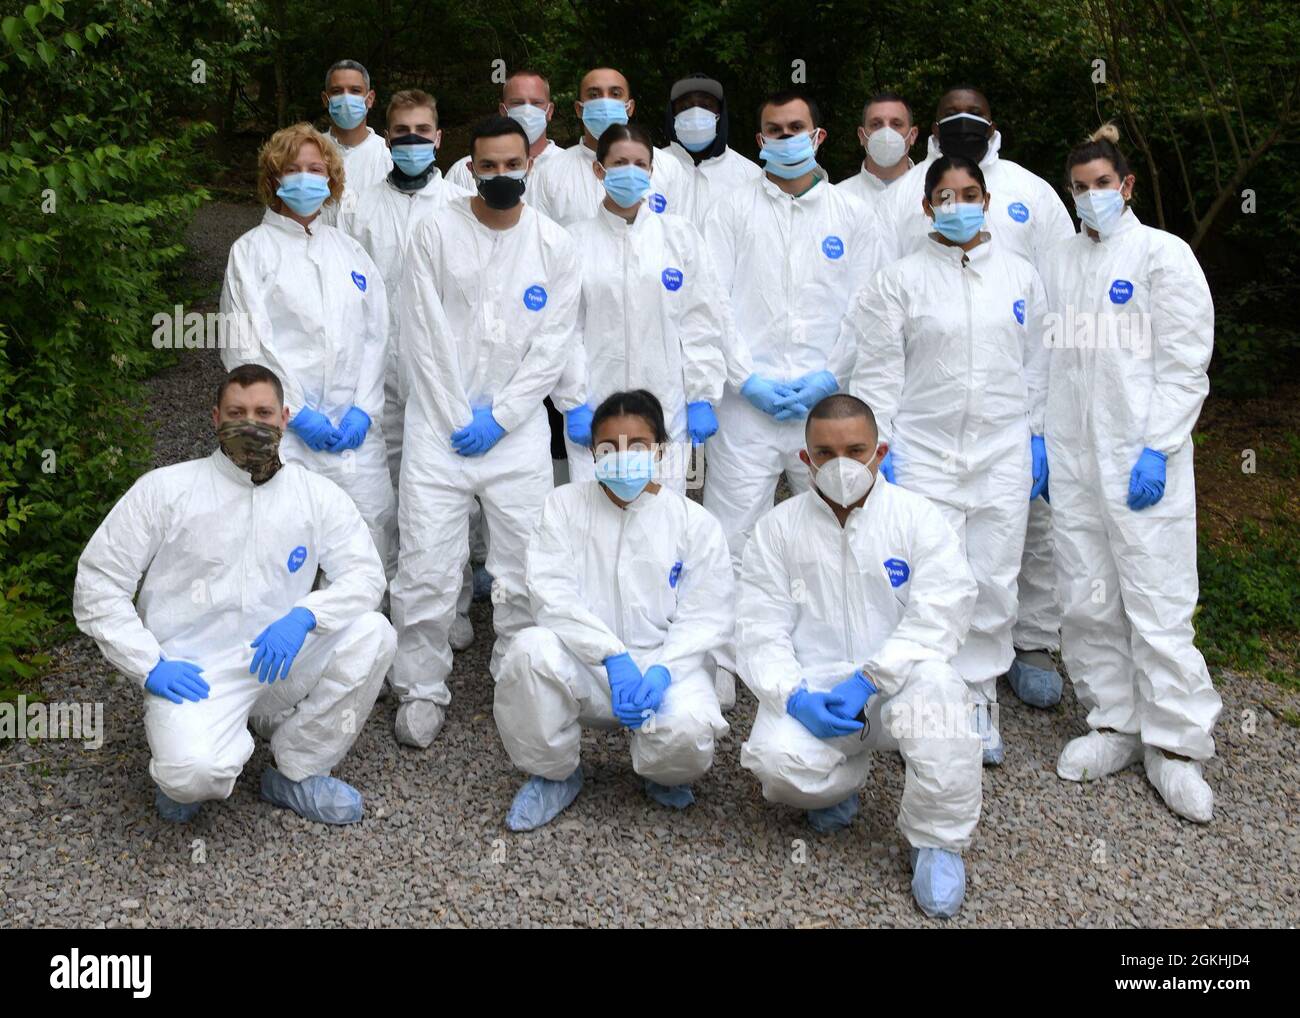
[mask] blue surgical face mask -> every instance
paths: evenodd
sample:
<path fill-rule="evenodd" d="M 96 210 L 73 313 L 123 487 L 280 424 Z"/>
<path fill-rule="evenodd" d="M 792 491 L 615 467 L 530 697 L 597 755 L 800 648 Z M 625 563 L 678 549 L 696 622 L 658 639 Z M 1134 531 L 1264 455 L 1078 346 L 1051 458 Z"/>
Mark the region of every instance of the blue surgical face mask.
<path fill-rule="evenodd" d="M 1120 189 L 1101 189 L 1088 191 L 1075 196 L 1075 205 L 1078 216 L 1085 225 L 1103 236 L 1113 231 L 1123 215 L 1125 207 L 1125 200 Z"/>
<path fill-rule="evenodd" d="M 310 216 L 317 212 L 326 199 L 331 195 L 328 178 L 317 174 L 307 173 L 292 173 L 283 175 L 276 193 L 291 210 L 302 216 Z"/>
<path fill-rule="evenodd" d="M 961 244 L 968 242 L 983 228 L 985 221 L 984 207 L 982 203 L 948 203 L 934 208 L 934 229 L 948 240 Z"/>
<path fill-rule="evenodd" d="M 599 98 L 585 101 L 582 110 L 582 122 L 593 138 L 598 140 L 605 129 L 614 124 L 628 124 L 628 117 L 625 101 L 608 98 Z"/>
<path fill-rule="evenodd" d="M 595 465 L 595 478 L 624 502 L 631 502 L 639 496 L 654 476 L 654 455 L 649 448 L 633 448 L 624 450 L 607 452 L 599 456 Z"/>
<path fill-rule="evenodd" d="M 342 129 L 347 130 L 353 129 L 365 121 L 368 112 L 364 97 L 346 93 L 333 96 L 329 101 L 329 114 L 334 123 Z"/>
<path fill-rule="evenodd" d="M 390 151 L 393 162 L 398 169 L 409 176 L 419 176 L 434 163 L 436 156 L 436 146 L 430 141 L 426 140 L 420 142 L 414 142 L 392 145 Z"/>
<path fill-rule="evenodd" d="M 630 164 L 607 169 L 603 182 L 606 192 L 614 202 L 623 208 L 631 208 L 642 200 L 651 187 L 651 177 L 645 170 L 638 166 Z"/>
<path fill-rule="evenodd" d="M 527 104 L 511 107 L 507 111 L 507 116 L 520 124 L 524 129 L 530 145 L 535 144 L 546 131 L 548 123 L 545 108 Z"/>
<path fill-rule="evenodd" d="M 787 138 L 764 138 L 760 152 L 760 159 L 764 161 L 766 171 L 784 179 L 797 179 L 812 170 L 815 165 L 815 148 L 811 134 L 801 133 Z"/>

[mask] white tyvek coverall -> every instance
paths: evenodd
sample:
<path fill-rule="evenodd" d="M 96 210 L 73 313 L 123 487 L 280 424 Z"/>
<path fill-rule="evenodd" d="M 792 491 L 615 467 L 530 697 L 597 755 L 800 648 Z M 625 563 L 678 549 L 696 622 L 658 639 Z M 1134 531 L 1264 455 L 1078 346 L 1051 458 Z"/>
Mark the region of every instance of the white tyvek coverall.
<path fill-rule="evenodd" d="M 333 141 L 342 156 L 345 174 L 343 193 L 338 203 L 331 202 L 322 209 L 320 220 L 329 225 L 338 225 L 343 217 L 352 214 L 356 201 L 365 190 L 386 177 L 393 167 L 390 151 L 384 138 L 368 126 L 365 139 L 357 146 L 348 146 L 339 141 L 331 130 L 327 136 Z"/>
<path fill-rule="evenodd" d="M 564 227 L 594 217 L 606 194 L 603 184 L 596 176 L 593 168 L 597 153 L 581 142 L 561 151 L 530 173 L 526 193 L 532 192 L 531 205 Z M 670 212 L 680 214 L 685 206 L 688 185 L 680 168 L 674 161 L 665 159 L 653 161 L 651 177 L 652 187 L 646 199 L 647 208 L 656 213 Z"/>
<path fill-rule="evenodd" d="M 991 238 L 967 252 L 931 239 L 924 248 L 883 269 L 854 299 L 843 326 L 858 352 L 850 391 L 874 408 L 881 440 L 890 443 L 897 484 L 926 496 L 940 509 L 959 538 L 979 588 L 969 632 L 953 662 L 979 702 L 996 702 L 996 678 L 1007 671 L 1013 658 L 1012 634 L 1016 605 L 1016 588 L 1031 488 L 1030 407 L 1042 405 L 1047 359 L 1040 332 L 1044 308 L 1043 285 L 1033 266 Z"/>
<path fill-rule="evenodd" d="M 505 656 L 495 691 L 494 715 L 504 746 L 517 768 L 553 780 L 564 780 L 578 767 L 581 725 L 618 728 L 603 660 L 626 651 L 643 672 L 657 663 L 668 669 L 672 678 L 658 712 L 641 729 L 628 733 L 634 771 L 664 786 L 691 783 L 712 765 L 715 741 L 729 730 L 719 710 L 709 656 L 732 638 L 735 592 L 725 539 L 716 521 L 699 506 L 663 486 L 657 494 L 644 493 L 623 510 L 612 502 L 597 481 L 565 484 L 548 497 L 540 526 L 529 547 L 527 578 L 537 625 L 518 634 Z"/>
<path fill-rule="evenodd" d="M 863 507 L 852 511 L 844 528 L 815 490 L 787 499 L 759 520 L 746 548 L 740 581 L 736 639 L 741 677 L 760 701 L 750 738 L 742 745 L 741 764 L 758 775 L 768 800 L 814 810 L 835 805 L 865 786 L 872 749 L 899 749 L 907 767 L 898 825 L 912 846 L 960 851 L 969 843 L 981 806 L 981 746 L 970 725 L 967 689 L 949 662 L 966 633 L 977 591 L 956 538 L 937 509 L 923 497 L 878 478 Z M 869 731 L 822 741 L 786 711 L 787 700 L 801 684 L 814 691 L 828 691 L 860 669 L 880 691 L 868 704 Z"/>
<path fill-rule="evenodd" d="M 672 448 L 664 452 L 657 480 L 684 492 L 690 449 L 685 404 L 705 399 L 716 407 L 721 396 L 725 371 L 722 350 L 725 315 L 721 293 L 698 231 L 680 215 L 650 213 L 644 202 L 631 224 L 601 206 L 596 217 L 569 227 L 582 261 L 582 294 L 577 337 L 565 376 L 576 380 L 576 393 L 594 409 L 613 392 L 648 388 L 662 403 Z M 565 435 L 571 481 L 594 479 L 592 450 L 573 444 Z"/>
<path fill-rule="evenodd" d="M 1051 313 L 1050 375 L 1046 401 L 1047 441 L 1059 583 L 1062 594 L 1062 656 L 1090 726 L 1141 735 L 1142 743 L 1199 760 L 1214 756 L 1212 731 L 1222 705 L 1193 637 L 1192 619 L 1198 596 L 1192 430 L 1209 387 L 1207 371 L 1213 348 L 1214 308 L 1205 277 L 1190 247 L 1177 236 L 1141 224 L 1129 209 L 1115 232 L 1096 242 L 1084 232 L 1062 244 L 1050 255 L 1045 280 Z M 1167 455 L 1165 494 L 1157 504 L 1136 512 L 1127 506 L 1130 471 L 1146 446 Z M 1120 339 L 1101 349 L 1091 348 L 1080 328 L 1093 324 Z M 1143 317 L 1150 325 L 1146 344 L 1141 340 Z"/>
<path fill-rule="evenodd" d="M 447 204 L 448 200 L 468 193 L 449 184 L 435 167 L 425 187 L 415 192 L 400 191 L 387 177 L 360 193 L 350 212 L 341 214 L 340 228 L 357 240 L 373 259 L 384 281 L 389 304 L 389 331 L 385 373 L 383 426 L 390 477 L 395 489 L 398 483 L 403 439 L 402 420 L 405 398 L 398 385 L 398 362 L 400 310 L 398 295 L 403 255 L 413 226 Z M 390 576 L 396 561 L 396 546 L 390 548 Z"/>
<path fill-rule="evenodd" d="M 900 182 L 902 177 L 894 178 L 890 181 L 886 181 L 869 172 L 864 161 L 858 173 L 837 183 L 835 186 L 861 202 L 874 211 L 876 206 L 883 198 L 891 186 Z M 908 158 L 909 169 L 915 166 Z"/>
<path fill-rule="evenodd" d="M 179 703 L 145 692 L 145 725 L 151 751 L 150 774 L 168 798 L 183 803 L 227 798 L 255 746 L 247 724 L 269 739 L 277 768 L 291 781 L 327 774 L 344 758 L 369 714 L 395 650 L 395 634 L 376 609 L 385 585 L 381 562 L 355 505 L 333 482 L 290 462 L 260 487 L 219 450 L 208 457 L 154 470 L 141 477 L 102 522 L 79 559 L 73 607 L 79 628 L 94 639 L 108 661 L 141 687 L 161 657 L 200 665 L 211 694 L 204 701 Z M 248 671 L 254 652 L 249 643 L 297 605 L 309 609 L 317 619 L 287 677 L 266 686 Z M 320 590 L 312 590 L 318 566 L 330 582 Z"/>
<path fill-rule="evenodd" d="M 220 302 L 222 313 L 243 315 L 250 331 L 248 345 L 231 344 L 222 350 L 222 362 L 228 371 L 243 363 L 261 364 L 273 370 L 281 381 L 292 419 L 305 406 L 325 415 L 336 426 L 354 404 L 370 417 L 371 425 L 360 447 L 340 453 L 311 450 L 290 427 L 280 443 L 284 462 L 299 462 L 334 481 L 353 498 L 373 537 L 382 559 L 394 536 L 394 494 L 387 467 L 382 417 L 384 373 L 388 336 L 388 306 L 384 279 L 363 247 L 336 227 L 313 222 L 309 232 L 295 220 L 267 209 L 262 223 L 237 239 L 230 252 Z"/>
<path fill-rule="evenodd" d="M 991 199 L 986 226 L 999 244 L 1029 260 L 1042 275 L 1044 257 L 1055 245 L 1075 233 L 1074 222 L 1052 185 L 1018 164 L 1000 157 L 1001 133 L 996 131 L 980 164 Z M 1040 497 L 1030 503 L 1026 538 L 1019 576 L 1019 602 L 1013 643 L 1022 650 L 1059 650 L 1060 607 L 1052 558 L 1051 523 L 1052 505 Z M 894 238 L 896 258 L 923 247 L 933 227 L 921 208 L 926 170 L 941 154 L 935 137 L 929 137 L 928 158 L 890 186 L 887 197 L 877 204 L 882 236 Z"/>
<path fill-rule="evenodd" d="M 697 165 L 692 156 L 679 142 L 673 141 L 665 148 L 657 149 L 659 157 L 666 155 L 674 159 L 682 171 L 684 206 L 671 210 L 689 219 L 702 232 L 707 215 L 715 203 L 731 192 L 762 177 L 764 171 L 755 163 L 729 147 L 720 155 L 704 159 Z"/>
<path fill-rule="evenodd" d="M 471 193 L 476 192 L 477 187 L 473 174 L 470 157 L 468 156 L 455 162 L 445 176 L 449 184 Z M 548 138 L 548 144 L 534 159 L 532 169 L 534 173 L 544 163 L 565 149 Z M 523 196 L 523 202 L 532 203 L 534 198 L 531 174 Z"/>
<path fill-rule="evenodd" d="M 709 441 L 704 504 L 722 522 L 737 570 L 747 537 L 760 515 L 771 507 L 775 487 L 783 470 L 796 493 L 810 487 L 809 472 L 797 456 L 804 445 L 804 420 L 779 421 L 751 405 L 739 390 L 752 373 L 785 382 L 810 373 L 828 369 L 845 388 L 856 352 L 841 334 L 841 320 L 852 296 L 878 268 L 878 249 L 870 211 L 823 180 L 797 199 L 785 194 L 765 176 L 719 200 L 709 215 L 705 230 L 705 242 L 733 319 L 726 338 L 727 385 L 717 411 L 720 431 Z"/>
<path fill-rule="evenodd" d="M 469 520 L 474 496 L 480 497 L 488 532 L 487 570 L 495 578 L 493 676 L 508 641 L 532 622 L 524 579 L 526 546 L 553 483 L 547 418 L 541 401 L 555 387 L 572 343 L 580 290 L 580 265 L 571 239 L 563 229 L 526 205 L 517 224 L 508 230 L 491 230 L 474 217 L 468 197 L 456 199 L 414 228 L 402 275 L 401 370 L 408 395 L 398 523 L 402 538 L 397 574 L 391 586 L 391 605 L 399 642 L 391 685 L 401 699 L 450 703 L 446 680 L 453 663 L 448 638 L 469 552 Z M 472 408 L 488 406 L 506 434 L 485 455 L 464 457 L 454 451 L 449 436 L 472 421 Z M 571 409 L 577 401 L 556 396 L 562 409 Z"/>

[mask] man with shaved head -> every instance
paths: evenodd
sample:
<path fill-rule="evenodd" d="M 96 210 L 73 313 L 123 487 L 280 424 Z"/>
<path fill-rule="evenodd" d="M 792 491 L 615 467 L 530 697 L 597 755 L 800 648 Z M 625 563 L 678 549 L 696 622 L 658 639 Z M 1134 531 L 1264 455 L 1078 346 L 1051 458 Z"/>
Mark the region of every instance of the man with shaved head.
<path fill-rule="evenodd" d="M 562 147 L 548 137 L 549 126 L 555 111 L 548 79 L 539 72 L 528 68 L 519 68 L 510 73 L 503 86 L 499 114 L 517 121 L 525 129 L 529 142 L 528 154 L 532 161 L 534 176 L 541 165 L 563 151 Z M 447 174 L 447 181 L 469 192 L 475 191 L 471 157 L 467 156 L 452 167 Z M 522 201 L 532 203 L 532 190 L 526 188 Z"/>
<path fill-rule="evenodd" d="M 960 85 L 947 89 L 939 101 L 929 141 L 929 156 L 893 184 L 875 206 L 882 238 L 895 259 L 925 248 L 931 234 L 931 222 L 922 208 L 927 170 L 938 156 L 963 156 L 979 164 L 989 199 L 985 227 L 994 243 L 1025 257 L 1043 275 L 1046 270 L 1046 255 L 1055 245 L 1075 234 L 1074 224 L 1052 185 L 1028 170 L 1000 155 L 1001 139 L 985 94 L 974 86 Z M 1060 606 L 1057 594 L 1051 532 L 1051 509 L 1046 492 L 1031 501 L 1020 573 L 1018 615 L 1013 635 L 1015 657 L 1007 674 L 1012 689 L 1023 702 L 1042 708 L 1054 706 L 1061 697 L 1062 681 L 1051 655 L 1059 649 Z"/>
<path fill-rule="evenodd" d="M 867 785 L 872 749 L 899 750 L 907 769 L 897 823 L 912 848 L 913 896 L 928 916 L 952 916 L 960 907 L 966 887 L 961 853 L 969 843 L 982 807 L 980 739 L 971 731 L 967 687 L 950 663 L 969 626 L 977 590 L 955 533 L 929 500 L 889 483 L 878 468 L 889 446 L 879 441 L 872 409 L 854 396 L 836 393 L 817 402 L 808 413 L 801 458 L 814 488 L 786 500 L 758 520 L 744 553 L 737 613 L 737 657 L 741 678 L 759 700 L 758 714 L 741 754 L 741 765 L 758 775 L 766 800 L 805 809 L 811 826 L 822 832 L 848 827 L 858 810 L 860 791 Z"/>
<path fill-rule="evenodd" d="M 534 171 L 530 186 L 534 207 L 563 226 L 596 216 L 605 191 L 595 172 L 596 148 L 601 132 L 613 124 L 626 124 L 635 112 L 636 104 L 625 76 L 614 68 L 600 67 L 589 71 L 582 79 L 574 109 L 584 128 L 580 143 L 566 149 Z M 673 159 L 655 160 L 651 174 L 652 187 L 644 199 L 652 212 L 685 213 L 683 170 Z"/>

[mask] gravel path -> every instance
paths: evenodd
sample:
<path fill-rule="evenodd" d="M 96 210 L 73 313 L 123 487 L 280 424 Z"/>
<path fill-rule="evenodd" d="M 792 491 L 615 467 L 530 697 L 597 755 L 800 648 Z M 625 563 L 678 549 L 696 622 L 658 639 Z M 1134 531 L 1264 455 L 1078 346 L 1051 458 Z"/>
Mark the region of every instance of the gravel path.
<path fill-rule="evenodd" d="M 229 802 L 207 805 L 194 823 L 178 829 L 155 818 L 138 693 L 104 664 L 90 640 L 78 637 L 57 649 L 45 687 L 48 700 L 103 703 L 105 742 L 97 751 L 67 740 L 24 743 L 0 752 L 4 797 L 0 839 L 0 926 L 421 926 L 544 925 L 932 926 L 911 901 L 906 847 L 894 825 L 903 774 L 899 757 L 879 754 L 858 820 L 846 832 L 818 837 L 796 811 L 767 804 L 737 757 L 757 705 L 744 691 L 710 775 L 696 786 L 697 805 L 677 814 L 649 802 L 631 771 L 623 736 L 587 732 L 583 745 L 587 783 L 578 801 L 555 824 L 528 835 L 511 835 L 503 815 L 521 779 L 500 748 L 492 718 L 485 605 L 474 606 L 475 646 L 456 657 L 448 723 L 426 753 L 397 746 L 391 734 L 395 704 L 383 699 L 337 775 L 362 789 L 368 802 L 365 822 L 345 829 L 314 825 L 259 799 L 256 780 L 270 756 L 262 742 Z M 1021 706 L 1004 684 L 1000 692 L 1007 764 L 984 773 L 984 815 L 967 859 L 968 898 L 956 926 L 1293 926 L 1300 918 L 1300 832 L 1296 823 L 1300 733 L 1280 716 L 1300 711 L 1300 696 L 1265 682 L 1224 673 L 1216 676 L 1225 701 L 1217 759 L 1206 769 L 1219 803 L 1214 823 L 1199 828 L 1166 810 L 1139 767 L 1090 786 L 1062 782 L 1053 773 L 1059 747 L 1085 728 L 1073 695 L 1050 713 Z M 221 370 L 215 354 L 196 353 L 152 382 L 159 465 L 206 454 L 212 448 L 208 410 Z M 229 242 L 258 220 L 260 209 L 218 203 L 205 209 L 194 232 L 195 273 L 219 280 Z"/>

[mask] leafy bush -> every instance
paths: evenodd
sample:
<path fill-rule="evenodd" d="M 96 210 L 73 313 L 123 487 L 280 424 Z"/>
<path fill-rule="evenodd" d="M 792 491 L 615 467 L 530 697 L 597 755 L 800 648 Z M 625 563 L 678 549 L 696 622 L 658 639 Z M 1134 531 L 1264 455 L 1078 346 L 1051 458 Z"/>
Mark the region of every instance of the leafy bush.
<path fill-rule="evenodd" d="M 84 541 L 123 490 L 149 464 L 150 438 L 141 425 L 144 376 L 161 362 L 151 342 L 150 320 L 156 309 L 170 308 L 184 227 L 206 194 L 188 184 L 196 142 L 210 128 L 170 122 L 153 108 L 146 80 L 165 64 L 143 44 L 137 21 L 124 36 L 89 16 L 72 25 L 57 0 L 44 0 L 0 21 L 0 210 L 5 226 L 0 238 L 0 609 L 0 689 L 28 680 L 44 661 L 32 650 L 68 622 L 72 576 Z M 130 15 L 148 5 L 98 4 L 77 9 Z"/>
<path fill-rule="evenodd" d="M 1248 520 L 1242 526 L 1239 542 L 1212 544 L 1203 540 L 1199 548 L 1200 604 L 1196 617 L 1197 641 L 1209 664 L 1251 669 L 1267 666 L 1270 650 L 1294 644 L 1300 631 L 1300 522 L 1283 514 L 1267 530 Z"/>

